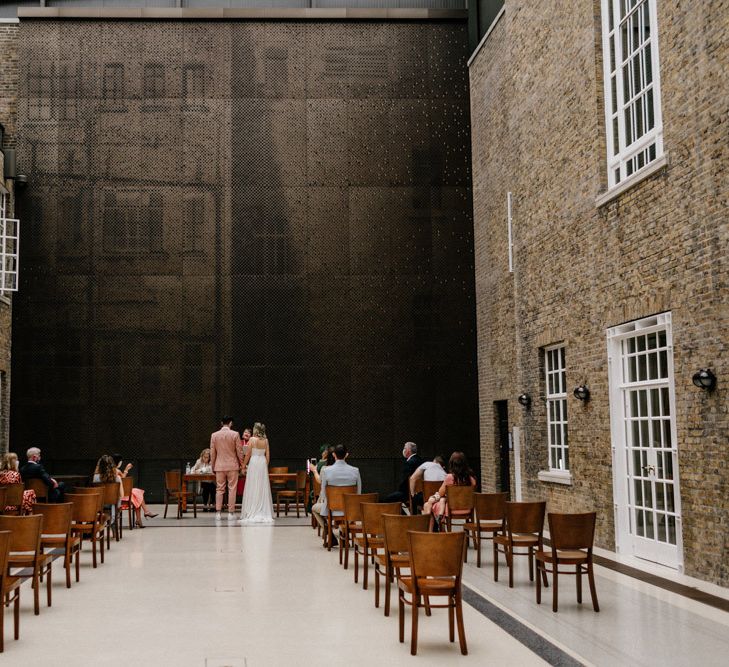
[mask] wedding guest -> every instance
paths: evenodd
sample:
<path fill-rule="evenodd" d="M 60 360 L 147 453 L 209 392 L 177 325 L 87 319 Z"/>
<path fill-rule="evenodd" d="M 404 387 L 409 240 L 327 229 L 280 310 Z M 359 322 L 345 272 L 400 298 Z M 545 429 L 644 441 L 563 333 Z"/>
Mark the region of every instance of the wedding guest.
<path fill-rule="evenodd" d="M 326 537 L 327 526 L 324 517 L 328 515 L 326 492 L 327 486 L 345 486 L 356 485 L 357 493 L 361 493 L 361 479 L 359 469 L 346 463 L 347 451 L 345 445 L 339 444 L 334 448 L 334 465 L 324 467 L 321 473 L 321 492 L 319 500 L 312 508 L 312 513 L 316 520 L 322 528 L 323 533 Z M 333 510 L 332 515 L 342 516 L 343 512 Z"/>
<path fill-rule="evenodd" d="M 211 451 L 212 467 L 216 477 L 216 521 L 220 521 L 224 495 L 227 487 L 228 493 L 228 521 L 235 521 L 235 506 L 238 474 L 242 464 L 242 457 L 240 453 L 240 436 L 237 432 L 232 430 L 233 418 L 225 415 L 221 420 L 221 428 L 211 434 L 210 447 Z"/>
<path fill-rule="evenodd" d="M 453 452 L 449 460 L 449 472 L 446 476 L 438 492 L 431 496 L 424 506 L 423 510 L 423 514 L 432 514 L 434 525 L 438 527 L 442 518 L 448 514 L 448 510 L 445 496 L 446 492 L 446 487 L 454 485 L 461 486 L 469 486 L 476 487 L 477 481 L 468 464 L 465 454 L 462 452 Z"/>
<path fill-rule="evenodd" d="M 4 453 L 0 462 L 0 485 L 22 484 L 23 481 L 18 470 L 19 463 L 17 454 L 11 452 Z M 21 507 L 21 514 L 27 514 L 32 512 L 32 508 L 36 501 L 36 494 L 34 490 L 30 489 L 24 491 Z M 6 506 L 4 512 L 14 512 L 18 510 L 18 506 Z"/>
<path fill-rule="evenodd" d="M 251 429 L 245 428 L 241 435 L 241 440 L 240 444 L 241 456 L 244 459 L 250 449 L 249 442 L 251 438 Z M 247 476 L 242 476 L 238 478 L 237 489 L 237 496 L 242 497 L 244 492 Z"/>
<path fill-rule="evenodd" d="M 118 483 L 118 495 L 116 503 L 111 505 L 111 518 L 114 522 L 123 496 L 123 488 L 121 474 L 118 469 L 113 457 L 109 455 L 102 455 L 97 464 L 94 472 L 93 479 L 94 483 Z"/>
<path fill-rule="evenodd" d="M 130 498 L 125 497 L 121 500 L 132 503 L 135 513 L 135 522 L 138 527 L 144 528 L 141 518 L 142 512 L 146 518 L 155 518 L 159 514 L 150 512 L 144 498 L 145 491 L 135 487 L 132 489 Z M 115 453 L 111 455 L 114 460 L 120 477 L 125 479 L 133 466 L 130 462 L 121 471 L 122 458 L 120 454 Z"/>
<path fill-rule="evenodd" d="M 320 459 L 317 463 L 316 467 L 316 471 L 320 474 L 322 467 L 332 465 L 334 461 L 334 446 L 324 442 L 320 449 Z"/>
<path fill-rule="evenodd" d="M 412 442 L 406 442 L 402 451 L 402 455 L 405 460 L 402 469 L 398 489 L 385 498 L 385 502 L 397 502 L 408 503 L 410 496 L 410 489 L 409 482 L 410 478 L 415 471 L 424 461 L 417 453 L 417 445 Z"/>
<path fill-rule="evenodd" d="M 192 469 L 192 473 L 201 474 L 212 474 L 211 450 L 207 448 L 201 451 L 200 455 Z M 214 482 L 203 481 L 199 482 L 201 490 L 203 503 L 203 512 L 209 512 L 213 510 L 213 500 L 216 486 Z"/>
<path fill-rule="evenodd" d="M 423 496 L 422 492 L 415 493 L 415 488 L 416 482 L 420 479 L 430 482 L 441 482 L 446 478 L 445 463 L 441 456 L 437 456 L 431 461 L 427 461 L 421 464 L 411 476 L 409 482 L 411 495 L 413 498 L 414 507 L 420 508 L 423 504 Z"/>
<path fill-rule="evenodd" d="M 41 450 L 36 447 L 31 447 L 26 451 L 27 462 L 21 466 L 19 471 L 23 480 L 34 479 L 40 479 L 45 483 L 48 488 L 48 502 L 63 502 L 65 491 L 65 486 L 63 482 L 59 482 L 50 476 L 41 463 Z"/>

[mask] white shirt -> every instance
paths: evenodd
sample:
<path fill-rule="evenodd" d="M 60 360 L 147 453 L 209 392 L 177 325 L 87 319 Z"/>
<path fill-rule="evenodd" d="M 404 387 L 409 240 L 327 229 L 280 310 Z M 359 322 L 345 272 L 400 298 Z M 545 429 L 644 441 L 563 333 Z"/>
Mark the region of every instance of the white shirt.
<path fill-rule="evenodd" d="M 423 470 L 423 477 L 424 481 L 443 481 L 447 474 L 440 464 L 433 461 L 427 461 L 419 466 L 418 470 Z"/>

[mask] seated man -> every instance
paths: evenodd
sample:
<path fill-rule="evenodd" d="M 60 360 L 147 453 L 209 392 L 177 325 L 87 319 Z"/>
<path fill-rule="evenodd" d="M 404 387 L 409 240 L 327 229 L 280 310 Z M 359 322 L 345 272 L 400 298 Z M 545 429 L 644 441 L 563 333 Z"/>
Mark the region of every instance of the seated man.
<path fill-rule="evenodd" d="M 346 463 L 347 451 L 345 445 L 339 444 L 334 449 L 334 464 L 321 469 L 321 491 L 318 502 L 312 506 L 312 514 L 322 528 L 325 537 L 327 533 L 327 527 L 325 518 L 328 514 L 326 492 L 327 486 L 349 486 L 357 484 L 357 493 L 361 493 L 361 479 L 359 469 Z M 344 512 L 338 511 L 333 511 L 332 516 L 341 516 Z M 335 539 L 332 546 L 336 544 Z"/>
<path fill-rule="evenodd" d="M 412 442 L 406 442 L 402 451 L 402 455 L 405 460 L 401 473 L 400 481 L 397 490 L 386 497 L 384 502 L 394 502 L 409 503 L 410 493 L 409 481 L 414 472 L 424 461 L 417 455 L 417 445 Z"/>
<path fill-rule="evenodd" d="M 40 462 L 41 458 L 41 450 L 36 447 L 32 447 L 27 450 L 26 456 L 29 461 L 20 467 L 20 473 L 23 480 L 34 479 L 40 479 L 45 483 L 48 488 L 48 502 L 63 502 L 65 491 L 65 486 L 63 482 L 58 482 L 50 476 Z"/>
<path fill-rule="evenodd" d="M 431 461 L 427 461 L 421 464 L 410 477 L 409 483 L 411 496 L 413 497 L 413 505 L 414 509 L 422 508 L 423 504 L 423 496 L 422 491 L 415 493 L 415 487 L 417 480 L 422 479 L 425 481 L 442 482 L 446 476 L 445 464 L 444 460 L 441 456 L 437 456 Z"/>

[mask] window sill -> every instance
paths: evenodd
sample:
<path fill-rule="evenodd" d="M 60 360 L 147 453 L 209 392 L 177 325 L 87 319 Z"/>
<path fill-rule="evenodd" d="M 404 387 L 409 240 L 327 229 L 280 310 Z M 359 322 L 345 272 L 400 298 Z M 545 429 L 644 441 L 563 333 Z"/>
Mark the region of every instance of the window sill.
<path fill-rule="evenodd" d="M 538 471 L 538 480 L 544 482 L 566 485 L 572 485 L 572 474 L 568 471 L 549 470 L 551 471 Z"/>
<path fill-rule="evenodd" d="M 608 203 L 622 194 L 626 191 L 663 168 L 668 164 L 668 154 L 664 153 L 661 157 L 612 188 L 597 197 L 594 203 L 598 208 Z"/>

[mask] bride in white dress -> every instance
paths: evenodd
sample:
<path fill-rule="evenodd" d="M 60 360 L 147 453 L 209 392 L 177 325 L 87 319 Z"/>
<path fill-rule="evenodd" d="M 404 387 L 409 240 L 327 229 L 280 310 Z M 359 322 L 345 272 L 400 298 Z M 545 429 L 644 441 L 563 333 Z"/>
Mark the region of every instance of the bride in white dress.
<path fill-rule="evenodd" d="M 249 449 L 243 464 L 243 471 L 246 476 L 246 481 L 242 501 L 242 506 L 240 523 L 244 525 L 251 524 L 274 524 L 272 498 L 268 470 L 268 465 L 270 458 L 268 441 L 266 437 L 264 424 L 256 422 L 253 429 L 253 435 L 248 443 Z"/>

